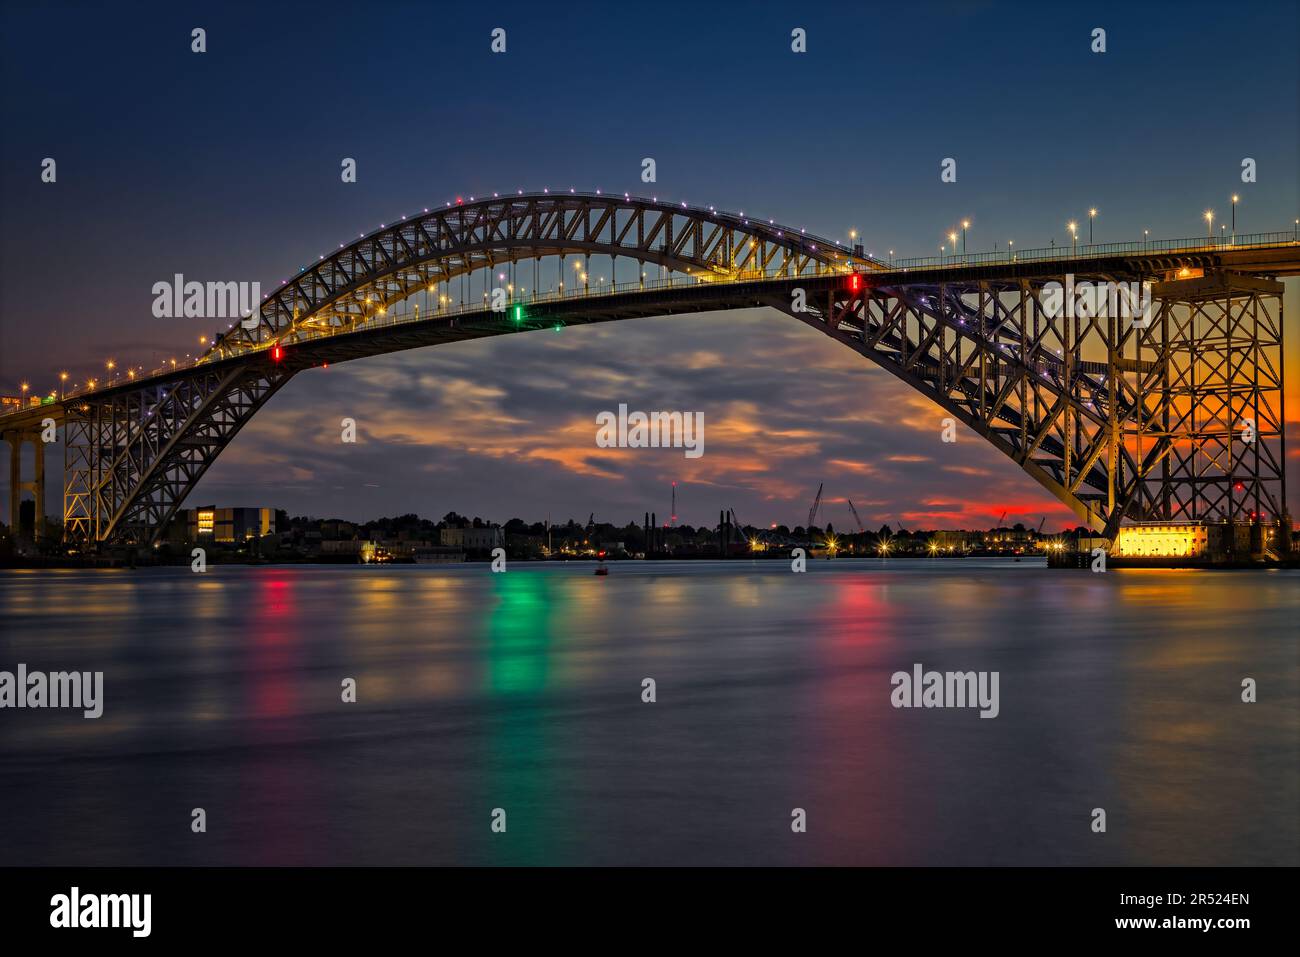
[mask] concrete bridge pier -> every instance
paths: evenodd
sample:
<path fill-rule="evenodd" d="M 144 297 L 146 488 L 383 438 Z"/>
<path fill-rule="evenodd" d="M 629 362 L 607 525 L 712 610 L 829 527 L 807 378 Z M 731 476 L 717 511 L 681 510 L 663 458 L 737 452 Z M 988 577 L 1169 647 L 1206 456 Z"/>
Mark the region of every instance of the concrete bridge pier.
<path fill-rule="evenodd" d="M 39 431 L 14 431 L 3 432 L 3 438 L 10 448 L 9 489 L 9 510 L 11 534 L 16 537 L 19 530 L 19 510 L 23 491 L 30 491 L 34 496 L 35 511 L 33 527 L 33 539 L 39 541 L 45 537 L 45 467 L 44 458 L 45 444 Z M 34 479 L 27 481 L 21 481 L 21 462 L 23 445 L 30 442 L 34 452 Z"/>

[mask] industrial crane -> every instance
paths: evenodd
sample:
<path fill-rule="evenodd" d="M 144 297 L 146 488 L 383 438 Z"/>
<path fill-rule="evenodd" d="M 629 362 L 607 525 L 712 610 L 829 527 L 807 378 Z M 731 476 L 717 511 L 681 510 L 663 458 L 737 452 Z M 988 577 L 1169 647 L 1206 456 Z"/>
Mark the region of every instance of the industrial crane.
<path fill-rule="evenodd" d="M 740 522 L 733 509 L 727 509 L 731 519 L 731 526 L 736 532 L 739 537 L 742 544 L 746 542 L 745 534 L 743 530 L 744 526 Z"/>
<path fill-rule="evenodd" d="M 816 497 L 809 511 L 805 528 L 811 533 L 817 514 L 820 508 L 824 483 L 820 483 Z"/>
<path fill-rule="evenodd" d="M 847 499 L 849 509 L 852 513 L 858 528 L 859 533 L 865 533 L 865 529 L 861 520 L 851 500 L 852 499 Z"/>

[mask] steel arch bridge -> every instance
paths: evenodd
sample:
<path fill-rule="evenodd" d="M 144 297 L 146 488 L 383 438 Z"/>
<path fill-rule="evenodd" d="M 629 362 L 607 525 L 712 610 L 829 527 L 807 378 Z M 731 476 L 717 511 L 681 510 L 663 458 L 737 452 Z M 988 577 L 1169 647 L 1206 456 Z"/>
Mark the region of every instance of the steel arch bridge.
<path fill-rule="evenodd" d="M 454 205 L 406 218 L 338 249 L 284 283 L 263 302 L 256 325 L 248 330 L 242 323 L 213 348 L 217 356 L 235 355 L 271 341 L 286 345 L 321 332 L 354 329 L 385 314 L 387 308 L 422 289 L 469 275 L 551 257 L 603 255 L 637 262 L 636 285 L 644 289 L 644 267 L 648 264 L 707 281 L 776 276 L 800 276 L 853 268 L 882 267 L 882 262 L 839 248 L 838 244 L 770 223 L 708 208 L 599 194 L 522 194 Z"/>
<path fill-rule="evenodd" d="M 54 417 L 65 426 L 64 536 L 76 548 L 156 542 L 201 476 L 241 428 L 297 372 L 323 364 L 430 345 L 566 325 L 766 306 L 795 317 L 883 367 L 1005 453 L 1094 530 L 1112 536 L 1123 520 L 1277 522 L 1284 516 L 1281 285 L 1275 277 L 1300 273 L 1300 244 L 1290 232 L 1235 238 L 1232 244 L 1188 240 L 887 262 L 767 220 L 625 195 L 523 192 L 425 210 L 341 246 L 280 285 L 245 322 L 233 324 L 196 363 L 84 392 L 34 412 L 0 417 L 0 429 L 13 444 L 31 439 L 34 415 Z M 1141 327 L 1117 315 L 1050 315 L 1041 294 L 1046 283 L 1152 282 L 1157 306 L 1151 323 Z M 591 257 L 608 258 L 610 283 L 591 281 Z M 10 494 L 19 488 L 15 448 Z M 1250 442 L 1239 425 L 1246 418 L 1254 424 Z M 579 257 L 568 287 L 565 264 Z M 540 292 L 550 266 L 555 282 Z"/>

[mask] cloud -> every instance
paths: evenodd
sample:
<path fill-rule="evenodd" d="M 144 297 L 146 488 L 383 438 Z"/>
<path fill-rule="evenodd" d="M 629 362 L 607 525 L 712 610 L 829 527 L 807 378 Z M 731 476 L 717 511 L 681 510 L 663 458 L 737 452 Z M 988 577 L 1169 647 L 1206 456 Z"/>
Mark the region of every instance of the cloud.
<path fill-rule="evenodd" d="M 293 381 L 242 431 L 201 482 L 193 501 L 277 506 L 292 512 L 360 519 L 411 511 L 436 518 L 450 510 L 497 519 L 546 517 L 638 521 L 644 511 L 668 512 L 672 480 L 678 481 L 678 515 L 687 523 L 713 523 L 720 509 L 732 506 L 747 523 L 801 525 L 819 484 L 826 483 L 824 520 L 853 527 L 845 499 L 853 499 L 867 523 L 938 527 L 990 527 L 1003 510 L 1073 525 L 1074 517 L 1001 453 L 963 429 L 956 444 L 941 442 L 938 408 L 862 357 L 806 326 L 766 309 L 695 316 L 667 317 L 536 332 L 420 349 L 312 370 Z M 701 411 L 705 420 L 705 454 L 688 460 L 681 449 L 602 449 L 595 446 L 596 414 L 621 404 L 644 411 Z M 340 442 L 340 419 L 356 419 L 358 442 Z"/>

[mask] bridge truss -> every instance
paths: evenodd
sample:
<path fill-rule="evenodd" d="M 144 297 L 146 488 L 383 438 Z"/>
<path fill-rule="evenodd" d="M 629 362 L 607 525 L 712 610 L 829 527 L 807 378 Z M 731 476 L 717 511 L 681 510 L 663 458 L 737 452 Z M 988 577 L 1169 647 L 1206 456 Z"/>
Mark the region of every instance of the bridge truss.
<path fill-rule="evenodd" d="M 304 268 L 262 302 L 255 326 L 238 325 L 217 340 L 210 354 L 224 358 L 264 346 L 273 341 L 286 346 L 315 335 L 356 329 L 382 317 L 390 307 L 424 289 L 454 301 L 456 277 L 496 274 L 499 279 L 482 285 L 504 287 L 511 301 L 522 298 L 518 290 L 529 285 L 529 273 L 516 267 L 551 257 L 559 263 L 556 292 L 578 281 L 590 289 L 590 256 L 611 256 L 611 283 L 618 283 L 617 260 L 623 259 L 634 283 L 645 289 L 648 264 L 708 281 L 823 275 L 852 268 L 877 269 L 885 264 L 796 229 L 713 209 L 602 194 L 520 194 L 436 209 L 387 225 Z M 582 257 L 581 281 L 565 275 L 565 258 Z"/>
<path fill-rule="evenodd" d="M 835 285 L 806 311 L 795 310 L 787 296 L 769 296 L 766 303 L 815 327 L 882 366 L 989 441 L 1068 506 L 1085 526 L 1112 538 L 1123 521 L 1270 523 L 1286 517 L 1283 441 L 1282 285 L 1276 281 L 1214 270 L 1201 261 L 1196 279 L 1164 279 L 1192 269 L 1181 259 L 1173 263 L 1120 261 L 1089 264 L 1071 279 L 1075 284 L 1152 281 L 1153 316 L 1048 314 L 1042 288 L 1051 281 L 1065 285 L 1066 275 L 1042 275 L 1042 267 L 1022 267 L 1025 277 L 983 278 L 977 270 L 954 269 L 950 275 L 913 283 L 906 277 L 867 278 L 859 294 Z"/>
<path fill-rule="evenodd" d="M 256 361 L 213 369 L 200 367 L 181 377 L 99 397 L 87 397 L 66 409 L 65 417 L 65 469 L 64 540 L 86 550 L 103 541 L 142 544 L 155 542 L 201 475 L 254 413 L 288 380 L 292 371 L 272 363 Z"/>
<path fill-rule="evenodd" d="M 711 209 L 592 194 L 527 194 L 448 206 L 383 227 L 307 267 L 268 296 L 246 327 L 236 322 L 194 366 L 79 396 L 62 404 L 66 427 L 64 537 L 77 548 L 156 542 L 203 473 L 244 424 L 296 373 L 313 366 L 423 346 L 561 325 L 764 306 L 792 315 L 883 367 L 999 449 L 1073 510 L 1081 524 L 1112 537 L 1122 521 L 1274 522 L 1284 518 L 1281 284 L 1231 269 L 1213 252 L 1134 254 L 1056 262 L 1022 262 L 901 270 L 800 231 Z M 1119 315 L 1049 315 L 1042 293 L 1047 282 L 1064 282 L 1068 271 L 1076 282 L 1151 282 L 1158 307 L 1149 326 Z M 609 256 L 613 284 L 624 261 L 623 283 L 609 291 L 590 288 L 590 256 Z M 439 305 L 398 322 L 388 311 L 424 291 Z M 462 293 L 460 308 L 447 306 L 456 278 L 478 278 L 483 300 Z M 647 264 L 689 280 L 667 287 L 646 279 Z M 581 290 L 566 288 L 565 257 L 580 258 Z M 505 285 L 508 308 L 489 308 L 489 289 Z M 550 294 L 541 294 L 539 269 L 554 265 Z"/>

